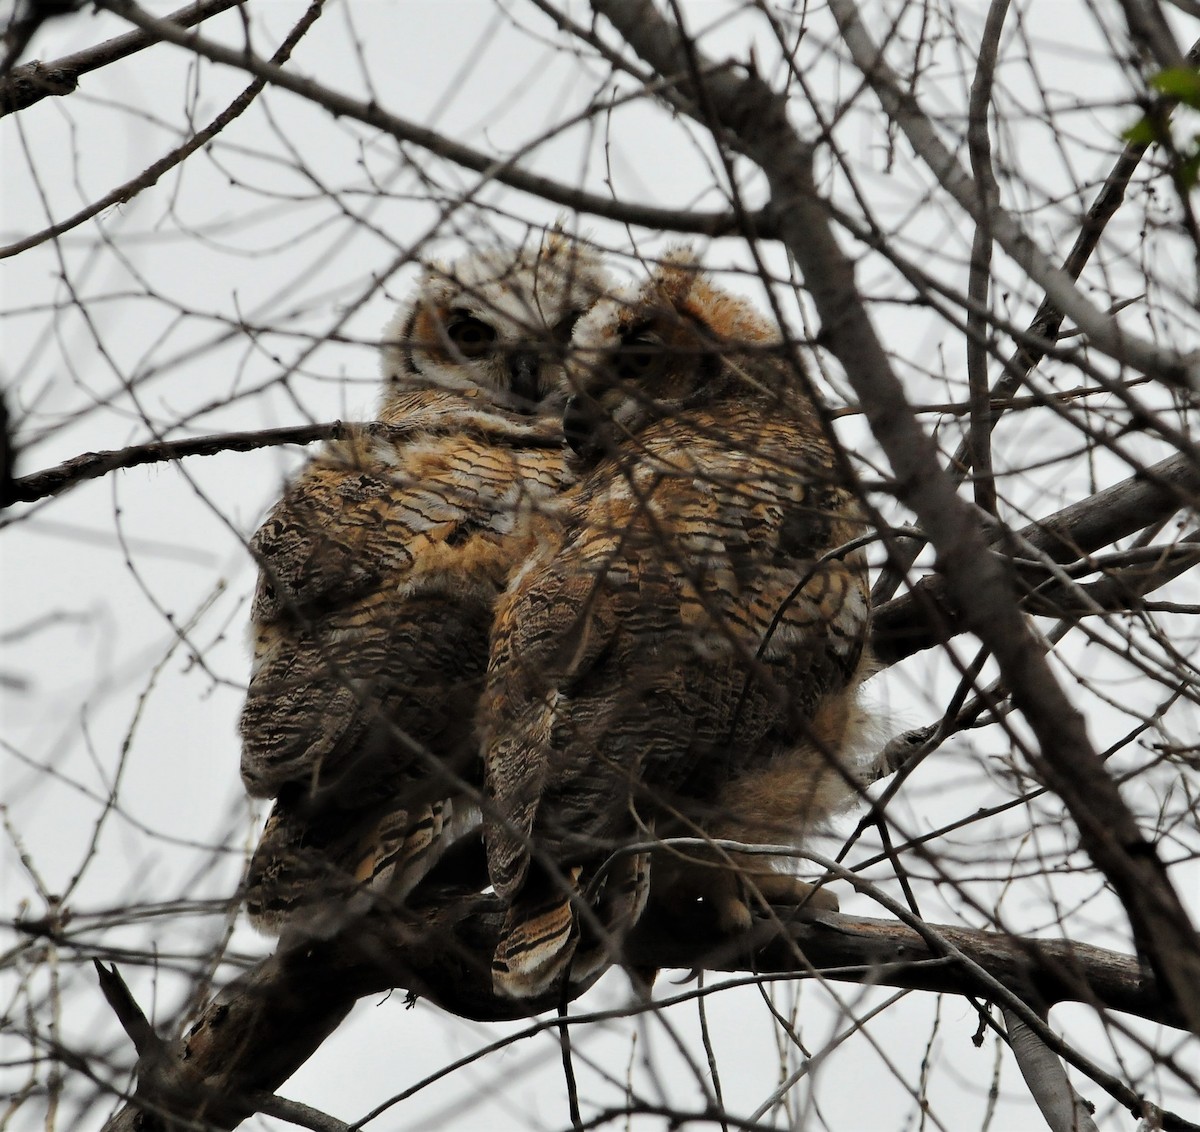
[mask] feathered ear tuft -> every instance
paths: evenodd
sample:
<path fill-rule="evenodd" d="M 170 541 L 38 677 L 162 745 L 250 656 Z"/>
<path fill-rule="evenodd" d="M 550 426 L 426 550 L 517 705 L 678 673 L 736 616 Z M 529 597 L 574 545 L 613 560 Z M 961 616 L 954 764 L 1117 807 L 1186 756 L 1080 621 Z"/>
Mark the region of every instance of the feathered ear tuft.
<path fill-rule="evenodd" d="M 536 256 L 535 266 L 545 267 L 562 279 L 571 281 L 572 288 L 577 289 L 578 301 L 588 307 L 612 289 L 612 281 L 598 253 L 578 236 L 568 232 L 566 228 L 567 216 L 562 214 L 553 226 L 545 231 Z"/>
<path fill-rule="evenodd" d="M 694 245 L 687 243 L 670 246 L 659 261 L 647 286 L 647 294 L 656 294 L 677 310 L 684 310 L 689 304 L 689 300 L 697 287 L 707 287 L 708 277 L 698 258 Z"/>
<path fill-rule="evenodd" d="M 551 226 L 544 231 L 541 243 L 540 255 L 544 258 L 552 260 L 562 255 L 575 245 L 575 241 L 568 232 L 568 225 L 569 215 L 565 212 L 559 214 Z"/>
<path fill-rule="evenodd" d="M 686 243 L 672 246 L 665 252 L 648 285 L 648 293 L 654 293 L 682 315 L 707 328 L 715 338 L 728 342 L 761 343 L 779 341 L 780 333 L 773 321 L 761 314 L 747 298 L 729 292 L 715 284 L 707 270 L 700 264 L 694 245 Z"/>

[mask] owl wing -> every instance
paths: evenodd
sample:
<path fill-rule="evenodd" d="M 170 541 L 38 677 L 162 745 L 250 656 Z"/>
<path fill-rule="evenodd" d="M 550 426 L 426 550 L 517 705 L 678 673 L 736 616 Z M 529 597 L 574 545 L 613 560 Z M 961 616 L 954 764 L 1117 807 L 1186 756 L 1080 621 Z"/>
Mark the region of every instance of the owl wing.
<path fill-rule="evenodd" d="M 242 775 L 251 796 L 275 797 L 292 785 L 315 794 L 344 775 L 347 759 L 359 750 L 370 712 L 364 708 L 377 698 L 375 675 L 396 629 L 399 582 L 412 566 L 415 548 L 412 531 L 401 523 L 396 504 L 403 491 L 395 477 L 403 468 L 397 456 L 365 436 L 331 446 L 304 469 L 263 523 L 250 544 L 261 569 L 252 612 L 254 660 L 249 691 L 242 718 Z"/>
<path fill-rule="evenodd" d="M 490 875 L 498 894 L 507 899 L 521 886 L 528 872 L 532 831 L 550 777 L 558 768 L 552 765 L 561 711 L 570 689 L 582 686 L 612 642 L 616 625 L 611 592 L 596 577 L 572 570 L 570 561 L 557 561 L 551 556 L 541 558 L 541 568 L 528 569 L 498 606 L 492 640 L 491 674 L 483 704 L 486 797 L 489 805 L 483 819 Z"/>
<path fill-rule="evenodd" d="M 542 558 L 539 566 L 527 571 L 499 607 L 493 639 L 491 673 L 483 707 L 485 767 L 484 835 L 489 873 L 497 893 L 508 902 L 501 940 L 492 960 L 496 989 L 511 995 L 537 996 L 569 970 L 573 984 L 587 984 L 608 965 L 620 939 L 640 914 L 648 892 L 648 857 L 630 853 L 608 862 L 606 849 L 624 844 L 641 767 L 642 748 L 614 740 L 620 733 L 611 717 L 620 707 L 613 675 L 625 669 L 624 651 L 636 639 L 629 622 L 652 607 L 670 619 L 669 602 L 636 603 L 629 591 L 640 587 L 636 564 L 607 557 L 602 568 L 583 566 L 576 556 L 559 552 Z M 580 907 L 585 918 L 581 947 Z M 592 887 L 584 907 L 580 894 Z"/>
<path fill-rule="evenodd" d="M 297 908 L 365 884 L 401 899 L 436 860 L 445 839 L 468 826 L 475 808 L 461 793 L 462 782 L 480 783 L 473 727 L 484 673 L 493 603 L 515 561 L 527 553 L 521 484 L 557 482 L 553 450 L 509 451 L 481 436 L 391 434 L 378 430 L 326 449 L 293 483 L 254 539 L 261 573 L 254 608 L 255 662 L 241 722 L 243 776 L 250 793 L 277 799 L 248 875 L 246 904 L 261 926 L 278 926 Z"/>
<path fill-rule="evenodd" d="M 688 426 L 672 421 L 646 433 L 644 458 L 659 448 L 670 458 L 644 460 L 633 472 L 609 468 L 606 491 L 577 490 L 574 540 L 524 575 L 507 598 L 493 650 L 488 699 L 492 731 L 485 741 L 486 780 L 495 810 L 484 826 L 493 883 L 511 905 L 492 973 L 499 990 L 527 996 L 546 990 L 578 958 L 581 913 L 602 911 L 600 932 L 634 922 L 646 895 L 644 854 L 610 855 L 656 828 L 723 835 L 732 784 L 772 764 L 818 719 L 824 702 L 849 685 L 860 658 L 867 611 L 860 563 L 822 557 L 854 529 L 849 494 L 830 487 L 832 470 L 818 465 L 826 450 L 798 466 L 796 435 L 784 425 L 756 421 L 743 450 L 729 420 L 696 419 Z M 609 909 L 580 899 L 581 890 L 597 891 L 596 867 L 609 865 L 618 894 Z"/>

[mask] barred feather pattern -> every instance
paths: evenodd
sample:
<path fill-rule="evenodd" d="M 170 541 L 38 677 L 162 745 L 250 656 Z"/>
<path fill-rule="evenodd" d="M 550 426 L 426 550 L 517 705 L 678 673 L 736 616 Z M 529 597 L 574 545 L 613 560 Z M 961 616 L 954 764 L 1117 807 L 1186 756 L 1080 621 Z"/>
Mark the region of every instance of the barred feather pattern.
<path fill-rule="evenodd" d="M 484 833 L 492 884 L 509 905 L 505 928 L 493 961 L 493 983 L 500 993 L 533 997 L 618 957 L 620 941 L 652 897 L 703 896 L 726 931 L 749 923 L 745 876 L 714 850 L 686 869 L 666 850 L 630 852 L 630 845 L 677 834 L 763 843 L 796 842 L 855 796 L 854 738 L 869 616 L 864 560 L 847 545 L 863 533 L 862 521 L 828 433 L 776 330 L 742 301 L 715 288 L 683 251 L 670 258 L 640 292 L 600 303 L 576 330 L 571 377 L 577 394 L 567 405 L 568 437 L 579 452 L 580 481 L 567 495 L 569 513 L 557 541 L 540 549 L 515 578 L 497 608 L 483 711 L 486 798 Z"/>
<path fill-rule="evenodd" d="M 251 542 L 260 573 L 252 611 L 253 670 L 241 720 L 243 781 L 249 793 L 275 802 L 246 877 L 245 900 L 253 923 L 270 932 L 292 925 L 325 934 L 376 899 L 403 900 L 456 838 L 479 826 L 478 793 L 483 775 L 474 731 L 495 602 L 514 571 L 558 525 L 555 501 L 564 483 L 561 433 L 563 324 L 571 325 L 604 287 L 604 272 L 592 258 L 561 236 L 550 236 L 535 253 L 486 252 L 431 270 L 390 325 L 384 363 L 385 391 L 379 424 L 327 446 L 288 487 Z"/>

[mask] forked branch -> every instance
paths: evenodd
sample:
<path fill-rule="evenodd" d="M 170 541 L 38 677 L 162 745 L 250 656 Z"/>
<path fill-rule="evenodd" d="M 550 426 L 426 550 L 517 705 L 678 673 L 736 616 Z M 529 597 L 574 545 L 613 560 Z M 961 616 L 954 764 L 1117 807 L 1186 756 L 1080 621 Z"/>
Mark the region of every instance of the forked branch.
<path fill-rule="evenodd" d="M 554 1010 L 558 1000 L 521 1002 L 492 995 L 488 962 L 504 918 L 496 898 L 472 895 L 439 902 L 422 917 L 373 913 L 328 941 L 303 941 L 285 948 L 230 984 L 206 1007 L 184 1039 L 175 1045 L 170 1073 L 152 1069 L 129 1102 L 110 1123 L 106 1132 L 162 1132 L 201 1117 L 209 1128 L 233 1128 L 309 1058 L 361 997 L 401 988 L 459 1014 L 488 1022 L 510 1020 Z M 927 932 L 967 958 L 966 965 L 937 951 L 921 933 L 894 921 L 823 913 L 815 919 L 777 908 L 778 918 L 763 918 L 745 935 L 716 940 L 702 932 L 679 932 L 676 919 L 649 912 L 627 943 L 625 958 L 630 967 L 749 972 L 761 977 L 813 978 L 957 994 L 980 994 L 974 964 L 1041 1014 L 1059 1002 L 1079 1002 L 1179 1028 L 1184 1020 L 1134 958 L 1066 940 L 1031 940 L 950 926 L 930 925 Z M 1165 1128 L 1190 1129 L 1186 1121 L 1168 1118 Z M 1132 1091 L 1124 1090 L 1121 1103 L 1140 1103 Z M 651 1000 L 631 1006 L 629 1012 L 655 1008 Z"/>

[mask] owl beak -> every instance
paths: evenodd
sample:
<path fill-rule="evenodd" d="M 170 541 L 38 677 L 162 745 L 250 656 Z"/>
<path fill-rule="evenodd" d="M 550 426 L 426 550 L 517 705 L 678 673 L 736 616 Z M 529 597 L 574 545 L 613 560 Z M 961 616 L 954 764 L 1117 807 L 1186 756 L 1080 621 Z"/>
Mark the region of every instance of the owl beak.
<path fill-rule="evenodd" d="M 594 401 L 585 395 L 575 394 L 568 398 L 564 409 L 563 424 L 564 436 L 568 445 L 579 456 L 586 459 L 596 454 L 599 450 L 598 438 L 597 434 L 600 421 Z"/>
<path fill-rule="evenodd" d="M 540 380 L 540 359 L 536 354 L 527 352 L 514 352 L 507 358 L 511 382 L 510 392 L 518 399 L 520 409 L 524 411 L 533 411 L 541 401 Z"/>

